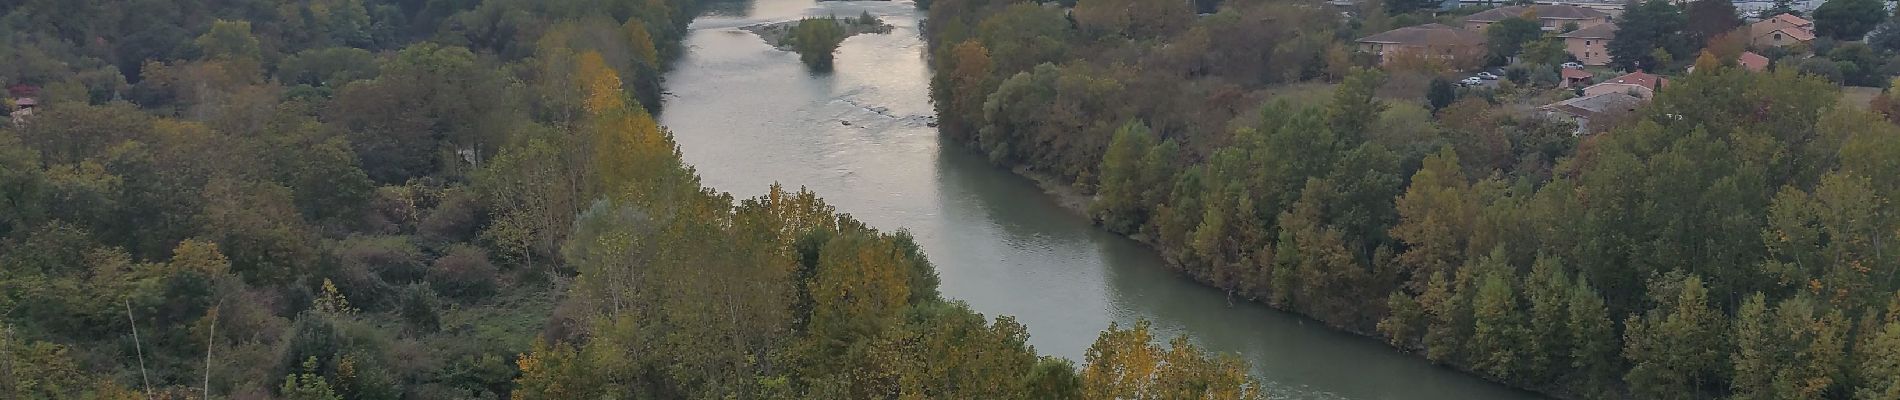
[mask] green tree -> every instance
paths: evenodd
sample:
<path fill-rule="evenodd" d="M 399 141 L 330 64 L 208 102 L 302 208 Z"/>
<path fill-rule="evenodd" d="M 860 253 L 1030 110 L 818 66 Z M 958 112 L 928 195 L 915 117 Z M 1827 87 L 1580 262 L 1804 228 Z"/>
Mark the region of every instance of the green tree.
<path fill-rule="evenodd" d="M 1888 322 L 1873 332 L 1866 332 L 1862 334 L 1866 339 L 1857 348 L 1861 360 L 1856 371 L 1861 383 L 1854 395 L 1856 399 L 1864 400 L 1900 398 L 1900 322 Z"/>
<path fill-rule="evenodd" d="M 824 18 L 803 18 L 792 28 L 789 38 L 796 52 L 800 54 L 801 61 L 813 70 L 828 71 L 832 69 L 835 52 L 846 36 L 845 29 L 834 16 Z"/>
<path fill-rule="evenodd" d="M 1732 2 L 1720 0 L 1696 0 L 1688 3 L 1685 12 L 1685 25 L 1683 33 L 1692 44 L 1704 44 L 1720 35 L 1727 33 L 1742 25 L 1737 10 Z"/>
<path fill-rule="evenodd" d="M 247 21 L 234 21 L 218 20 L 213 23 L 208 31 L 196 39 L 194 43 L 207 59 L 230 60 L 248 60 L 255 62 L 261 60 L 262 52 L 259 40 L 252 33 L 252 24 Z"/>
<path fill-rule="evenodd" d="M 326 379 L 317 370 L 318 363 L 314 356 L 305 360 L 302 365 L 303 372 L 286 376 L 280 391 L 285 399 L 298 400 L 343 400 Z"/>
<path fill-rule="evenodd" d="M 1508 381 L 1521 379 L 1523 360 L 1528 356 L 1527 351 L 1528 334 L 1513 286 L 1514 279 L 1509 275 L 1508 269 L 1489 267 L 1476 288 L 1477 293 L 1473 301 L 1473 331 L 1469 347 L 1473 352 L 1473 364 L 1475 368 L 1495 378 Z M 1488 260 L 1479 263 L 1491 262 L 1496 263 L 1503 260 Z M 1499 256 L 1502 252 L 1495 252 L 1492 256 Z"/>
<path fill-rule="evenodd" d="M 1793 0 L 1774 0 L 1769 8 L 1763 9 L 1756 14 L 1756 19 L 1769 19 L 1782 14 L 1790 14 L 1798 17 L 1804 15 L 1803 12 L 1795 9 Z"/>
<path fill-rule="evenodd" d="M 1426 95 L 1427 103 L 1433 112 L 1444 108 L 1457 99 L 1457 93 L 1453 83 L 1448 79 L 1437 77 L 1432 80 L 1428 87 Z"/>
<path fill-rule="evenodd" d="M 1733 375 L 1731 383 L 1731 392 L 1735 399 L 1774 399 L 1773 380 L 1779 367 L 1775 364 L 1782 346 L 1769 318 L 1770 311 L 1762 293 L 1756 293 L 1743 302 L 1733 321 L 1734 329 L 1733 335 L 1737 348 L 1733 356 Z"/>
<path fill-rule="evenodd" d="M 1720 380 L 1727 354 L 1722 316 L 1708 305 L 1708 291 L 1699 277 L 1689 275 L 1679 278 L 1666 276 L 1653 283 L 1651 293 L 1656 307 L 1641 315 L 1632 315 L 1626 323 L 1627 328 L 1624 355 L 1632 365 L 1625 377 L 1632 391 L 1642 397 L 1662 399 L 1688 399 L 1702 396 L 1708 384 Z"/>
<path fill-rule="evenodd" d="M 1519 56 L 1521 62 L 1532 65 L 1551 66 L 1557 66 L 1573 58 L 1566 48 L 1563 40 L 1550 37 L 1545 37 L 1524 43 Z"/>
<path fill-rule="evenodd" d="M 1526 43 L 1534 42 L 1543 36 L 1541 24 L 1532 17 L 1525 17 L 1507 18 L 1485 27 L 1484 33 L 1487 37 L 1488 57 L 1490 65 L 1502 65 L 1508 63 L 1509 59 L 1518 55 Z"/>
<path fill-rule="evenodd" d="M 1816 34 L 1844 41 L 1857 41 L 1862 39 L 1889 15 L 1884 2 L 1877 0 L 1827 0 L 1814 10 L 1813 16 Z"/>
<path fill-rule="evenodd" d="M 1573 290 L 1568 275 L 1557 258 L 1545 256 L 1537 258 L 1522 285 L 1529 308 L 1529 317 L 1526 353 L 1524 358 L 1527 368 L 1520 374 L 1529 382 L 1541 382 L 1554 380 L 1560 376 L 1559 372 L 1568 370 L 1575 343 L 1570 340 L 1572 330 L 1568 323 L 1572 312 L 1569 308 Z"/>
<path fill-rule="evenodd" d="M 1562 338 L 1571 343 L 1571 373 L 1582 382 L 1583 393 L 1588 398 L 1609 398 L 1608 388 L 1618 381 L 1617 371 L 1621 371 L 1615 327 L 1608 316 L 1604 302 L 1587 280 L 1579 277 L 1576 285 L 1569 291 L 1567 328 L 1570 334 Z"/>
<path fill-rule="evenodd" d="M 1148 189 L 1146 181 L 1142 179 L 1144 158 L 1156 144 L 1156 140 L 1145 125 L 1137 121 L 1131 121 L 1118 130 L 1110 143 L 1102 161 L 1101 172 L 1101 187 L 1098 191 L 1098 198 L 1091 206 L 1097 220 L 1112 232 L 1134 233 L 1146 220 L 1143 192 Z"/>
<path fill-rule="evenodd" d="M 1689 49 L 1690 44 L 1681 34 L 1687 24 L 1686 17 L 1673 3 L 1663 0 L 1648 0 L 1626 8 L 1624 15 L 1618 19 L 1616 37 L 1606 47 L 1612 58 L 1611 65 L 1627 71 L 1642 70 L 1659 70 L 1667 65 L 1655 57 L 1658 49 L 1674 58 L 1681 58 Z"/>

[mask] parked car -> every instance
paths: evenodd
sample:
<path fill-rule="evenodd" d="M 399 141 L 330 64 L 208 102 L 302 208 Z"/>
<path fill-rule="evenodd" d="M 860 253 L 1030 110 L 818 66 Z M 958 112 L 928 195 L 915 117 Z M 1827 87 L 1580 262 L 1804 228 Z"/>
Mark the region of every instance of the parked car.
<path fill-rule="evenodd" d="M 1584 67 L 1580 63 L 1574 62 L 1568 62 L 1561 64 L 1561 67 L 1567 69 L 1581 69 Z"/>
<path fill-rule="evenodd" d="M 1483 80 L 1475 76 L 1466 78 L 1458 83 L 1464 86 L 1476 86 L 1484 84 Z"/>
<path fill-rule="evenodd" d="M 1473 77 L 1484 80 L 1498 80 L 1499 76 L 1491 72 L 1480 72 Z"/>

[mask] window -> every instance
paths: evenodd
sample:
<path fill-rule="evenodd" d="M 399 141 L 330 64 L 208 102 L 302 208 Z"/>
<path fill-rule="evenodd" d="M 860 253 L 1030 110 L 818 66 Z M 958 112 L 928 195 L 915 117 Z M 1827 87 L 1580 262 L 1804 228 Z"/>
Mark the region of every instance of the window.
<path fill-rule="evenodd" d="M 1593 42 L 1589 40 L 1586 40 L 1585 43 L 1586 46 L 1594 44 L 1593 43 Z"/>
<path fill-rule="evenodd" d="M 1774 34 L 1774 40 L 1777 41 L 1781 41 L 1782 39 L 1782 34 L 1778 32 Z"/>

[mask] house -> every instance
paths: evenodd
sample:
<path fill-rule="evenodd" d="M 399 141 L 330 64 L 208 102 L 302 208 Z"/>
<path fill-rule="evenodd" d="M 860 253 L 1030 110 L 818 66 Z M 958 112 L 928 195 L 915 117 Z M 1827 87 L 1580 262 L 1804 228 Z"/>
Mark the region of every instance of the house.
<path fill-rule="evenodd" d="M 1638 98 L 1647 99 L 1652 98 L 1658 90 L 1667 84 L 1667 80 L 1659 76 L 1638 71 L 1614 78 L 1585 88 L 1584 93 L 1585 97 L 1607 93 L 1622 93 L 1631 95 Z"/>
<path fill-rule="evenodd" d="M 1737 57 L 1737 65 L 1745 70 L 1753 72 L 1761 72 L 1766 70 L 1770 63 L 1770 60 L 1759 54 L 1749 51 L 1745 51 Z"/>
<path fill-rule="evenodd" d="M 1357 41 L 1361 51 L 1379 56 L 1382 65 L 1403 57 L 1417 57 L 1432 60 L 1452 61 L 1461 60 L 1476 60 L 1484 55 L 1486 37 L 1482 33 L 1434 23 L 1430 24 L 1399 28 L 1362 38 Z"/>
<path fill-rule="evenodd" d="M 1533 16 L 1538 19 L 1543 30 L 1548 31 L 1562 31 L 1567 25 L 1575 24 L 1578 29 L 1586 28 L 1611 22 L 1610 14 L 1595 9 L 1569 5 L 1541 5 L 1499 7 L 1473 14 L 1463 19 L 1465 29 L 1482 32 L 1489 25 L 1506 19 Z"/>
<path fill-rule="evenodd" d="M 1771 63 L 1766 57 L 1751 51 L 1745 51 L 1736 57 L 1735 61 L 1735 65 L 1744 70 L 1752 72 L 1765 72 Z M 1696 70 L 1696 66 L 1689 66 L 1686 71 L 1693 74 Z"/>
<path fill-rule="evenodd" d="M 1814 26 L 1813 22 L 1789 13 L 1783 13 L 1767 19 L 1767 21 L 1775 21 L 1785 24 L 1812 30 Z"/>
<path fill-rule="evenodd" d="M 1557 35 L 1564 40 L 1567 52 L 1584 65 L 1595 66 L 1608 65 L 1612 60 L 1606 46 L 1615 37 L 1616 25 L 1612 23 L 1603 23 Z"/>
<path fill-rule="evenodd" d="M 1607 92 L 1609 93 L 1591 94 L 1539 107 L 1547 116 L 1573 121 L 1577 126 L 1576 134 L 1583 135 L 1601 127 L 1591 127 L 1591 121 L 1605 122 L 1609 118 L 1634 112 L 1646 100 L 1619 92 Z"/>
<path fill-rule="evenodd" d="M 23 123 L 27 117 L 32 115 L 39 105 L 37 98 L 39 88 L 35 86 L 20 84 L 7 87 L 8 96 L 12 98 L 12 109 L 7 110 L 14 124 Z"/>
<path fill-rule="evenodd" d="M 1751 44 L 1757 47 L 1777 47 L 1798 44 L 1805 44 L 1811 41 L 1816 37 L 1813 28 L 1813 23 L 1799 17 L 1784 13 L 1771 18 L 1756 22 L 1750 25 Z"/>
<path fill-rule="evenodd" d="M 1613 16 L 1620 14 L 1626 2 L 1614 0 L 1532 0 L 1531 3 L 1543 5 L 1560 5 L 1573 6 L 1592 9 L 1608 13 Z M 1503 4 L 1519 4 L 1521 1 L 1491 0 L 1441 0 L 1438 11 L 1449 11 L 1466 7 L 1480 7 L 1487 8 L 1496 7 Z"/>
<path fill-rule="evenodd" d="M 1571 88 L 1584 86 L 1589 84 L 1594 76 L 1593 73 L 1581 69 L 1563 68 L 1560 73 L 1562 80 L 1562 87 Z"/>
<path fill-rule="evenodd" d="M 22 98 L 14 99 L 13 103 L 15 108 L 8 114 L 16 125 L 24 122 L 26 118 L 31 116 L 38 105 L 36 98 Z"/>

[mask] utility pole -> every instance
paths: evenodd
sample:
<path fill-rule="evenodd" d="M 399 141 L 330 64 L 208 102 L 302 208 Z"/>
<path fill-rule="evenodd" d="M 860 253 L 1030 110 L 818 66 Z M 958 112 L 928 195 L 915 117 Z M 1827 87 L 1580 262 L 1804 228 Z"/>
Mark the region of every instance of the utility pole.
<path fill-rule="evenodd" d="M 143 397 L 149 399 L 152 392 L 142 354 L 142 346 L 136 328 L 136 321 L 133 316 L 128 299 L 124 303 L 128 317 L 128 321 L 131 325 L 131 329 L 135 340 L 135 350 L 137 354 L 144 390 Z"/>

